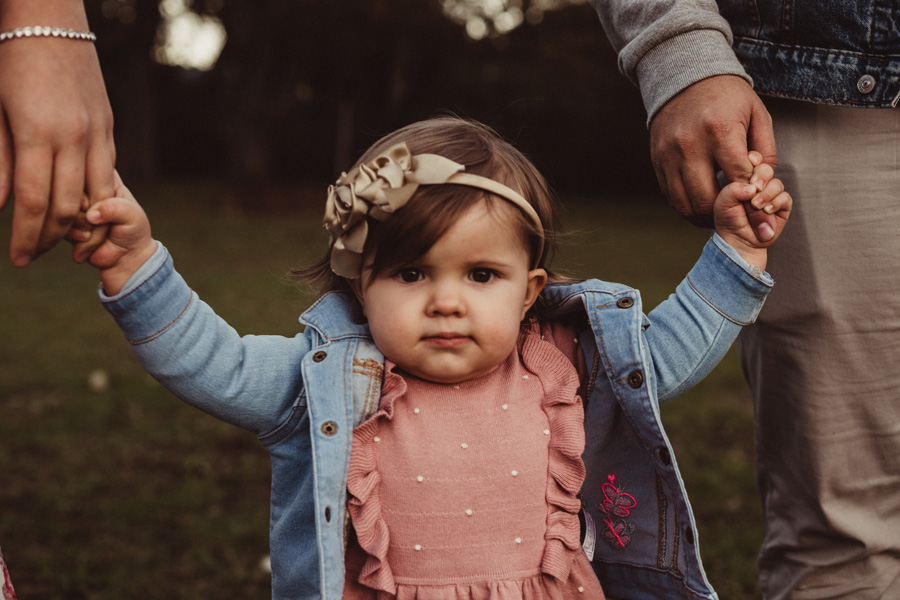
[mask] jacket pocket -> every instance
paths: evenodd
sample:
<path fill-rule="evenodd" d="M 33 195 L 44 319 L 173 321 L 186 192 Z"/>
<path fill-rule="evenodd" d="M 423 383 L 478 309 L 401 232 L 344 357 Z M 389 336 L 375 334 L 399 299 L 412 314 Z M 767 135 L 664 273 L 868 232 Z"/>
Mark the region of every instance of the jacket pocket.
<path fill-rule="evenodd" d="M 297 431 L 300 425 L 307 413 L 307 405 L 305 391 L 298 398 L 286 420 L 271 431 L 259 435 L 258 439 L 264 448 L 271 448 L 291 437 L 295 431 Z"/>

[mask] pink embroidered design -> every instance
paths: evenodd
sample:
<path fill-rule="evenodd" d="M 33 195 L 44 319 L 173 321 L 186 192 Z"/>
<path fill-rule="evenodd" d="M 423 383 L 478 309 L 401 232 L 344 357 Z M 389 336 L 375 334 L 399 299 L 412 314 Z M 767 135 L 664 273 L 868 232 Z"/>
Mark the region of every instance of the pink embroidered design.
<path fill-rule="evenodd" d="M 637 506 L 637 501 L 632 495 L 625 492 L 615 484 L 616 475 L 607 475 L 608 483 L 603 483 L 602 488 L 604 499 L 598 509 L 607 515 L 603 522 L 607 528 L 602 535 L 607 542 L 614 547 L 622 549 L 630 543 L 635 527 L 633 523 L 628 523 L 624 519 L 630 515 L 630 511 Z"/>

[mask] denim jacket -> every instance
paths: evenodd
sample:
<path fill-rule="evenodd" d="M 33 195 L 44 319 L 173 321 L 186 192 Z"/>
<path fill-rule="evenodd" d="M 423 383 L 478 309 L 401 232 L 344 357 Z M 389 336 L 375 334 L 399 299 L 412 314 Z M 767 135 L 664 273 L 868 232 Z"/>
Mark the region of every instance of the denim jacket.
<path fill-rule="evenodd" d="M 356 300 L 341 294 L 325 294 L 300 317 L 306 331 L 293 336 L 240 336 L 188 288 L 161 244 L 156 254 L 134 275 L 119 295 L 100 298 L 119 324 L 143 367 L 180 398 L 214 416 L 255 432 L 273 460 L 270 536 L 274 598 L 338 600 L 342 594 L 347 530 L 346 484 L 352 429 L 375 412 L 380 396 L 383 357 L 373 343 Z M 590 375 L 583 386 L 587 437 L 584 459 L 588 475 L 583 491 L 587 526 L 585 543 L 606 592 L 615 598 L 716 598 L 701 567 L 693 517 L 671 447 L 659 419 L 659 403 L 693 386 L 716 365 L 733 342 L 741 326 L 754 320 L 771 286 L 770 276 L 747 265 L 722 239 L 715 235 L 676 292 L 645 317 L 638 292 L 625 286 L 593 280 L 572 284 L 551 284 L 542 294 L 554 317 L 581 324 L 579 339 Z"/>
<path fill-rule="evenodd" d="M 823 103 L 865 107 L 895 107 L 900 99 L 900 9 L 896 4 L 866 0 L 850 2 L 843 0 L 768 0 L 757 3 L 735 0 L 719 0 L 720 11 L 730 24 L 735 36 L 734 51 L 744 67 L 752 77 L 759 94 Z"/>
<path fill-rule="evenodd" d="M 641 91 L 649 120 L 671 98 L 691 84 L 714 75 L 733 74 L 751 81 L 759 94 L 821 103 L 863 107 L 896 107 L 900 98 L 900 10 L 888 3 L 865 0 L 850 2 L 843 0 L 718 0 L 718 4 L 712 0 L 590 0 L 619 56 L 619 68 Z"/>

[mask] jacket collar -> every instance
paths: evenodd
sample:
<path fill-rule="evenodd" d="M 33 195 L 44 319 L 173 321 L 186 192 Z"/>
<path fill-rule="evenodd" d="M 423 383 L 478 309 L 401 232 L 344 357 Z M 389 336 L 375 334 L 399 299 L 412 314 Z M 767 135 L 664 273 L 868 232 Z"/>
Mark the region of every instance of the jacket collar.
<path fill-rule="evenodd" d="M 625 295 L 634 295 L 636 291 L 626 285 L 602 281 L 597 279 L 589 279 L 570 283 L 549 283 L 542 292 L 542 296 L 549 310 L 555 314 L 564 314 L 579 310 L 584 310 L 587 295 L 597 295 L 615 298 Z"/>
<path fill-rule="evenodd" d="M 344 337 L 370 337 L 367 321 L 357 300 L 349 294 L 340 292 L 328 292 L 321 297 L 301 315 L 299 320 L 301 324 L 313 328 L 326 341 Z"/>

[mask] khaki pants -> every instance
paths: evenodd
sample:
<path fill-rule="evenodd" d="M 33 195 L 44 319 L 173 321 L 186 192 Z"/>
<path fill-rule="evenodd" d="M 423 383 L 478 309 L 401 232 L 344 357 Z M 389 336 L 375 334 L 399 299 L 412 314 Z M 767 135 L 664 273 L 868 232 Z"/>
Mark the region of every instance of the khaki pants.
<path fill-rule="evenodd" d="M 770 249 L 769 271 L 777 282 L 756 324 L 743 331 L 740 342 L 742 366 L 755 396 L 758 479 L 768 531 L 760 557 L 760 581 L 765 599 L 900 599 L 900 110 L 846 108 L 767 100 L 775 125 L 779 162 L 776 172 L 794 198 L 794 212 L 782 238 Z"/>

